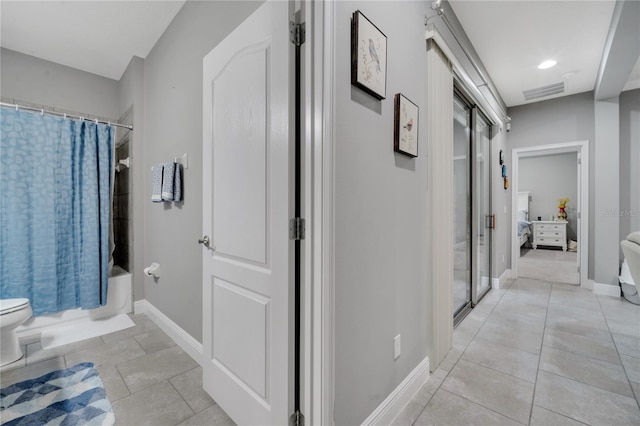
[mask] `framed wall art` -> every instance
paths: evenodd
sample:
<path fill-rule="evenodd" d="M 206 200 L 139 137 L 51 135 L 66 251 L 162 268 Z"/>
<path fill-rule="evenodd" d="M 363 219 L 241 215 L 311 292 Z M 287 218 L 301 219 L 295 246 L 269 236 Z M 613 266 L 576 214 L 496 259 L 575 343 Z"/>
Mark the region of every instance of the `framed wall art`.
<path fill-rule="evenodd" d="M 352 22 L 351 51 L 351 83 L 371 95 L 380 100 L 386 98 L 386 77 L 387 55 L 387 38 L 381 31 L 358 10 L 353 13 Z"/>
<path fill-rule="evenodd" d="M 418 157 L 418 147 L 419 107 L 403 95 L 399 93 L 395 95 L 394 104 L 394 151 L 413 157 Z"/>

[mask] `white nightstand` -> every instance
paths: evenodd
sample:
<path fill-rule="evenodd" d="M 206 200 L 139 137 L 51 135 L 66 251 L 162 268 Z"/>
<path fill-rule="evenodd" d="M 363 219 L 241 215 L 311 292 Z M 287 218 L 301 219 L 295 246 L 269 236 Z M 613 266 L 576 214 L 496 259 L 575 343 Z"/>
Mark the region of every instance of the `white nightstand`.
<path fill-rule="evenodd" d="M 567 251 L 567 238 L 566 229 L 567 221 L 533 221 L 533 240 L 532 245 L 535 250 L 539 246 L 555 246 L 562 247 L 563 251 Z"/>

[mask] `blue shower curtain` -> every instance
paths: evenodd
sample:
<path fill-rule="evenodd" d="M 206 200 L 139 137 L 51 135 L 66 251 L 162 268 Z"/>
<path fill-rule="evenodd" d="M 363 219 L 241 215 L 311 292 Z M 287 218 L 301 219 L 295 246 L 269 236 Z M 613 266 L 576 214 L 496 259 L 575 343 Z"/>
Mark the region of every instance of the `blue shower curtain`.
<path fill-rule="evenodd" d="M 78 307 L 88 309 L 106 305 L 108 279 L 110 208 L 113 173 L 113 134 L 110 126 L 87 121 L 73 120 L 21 110 L 17 111 L 1 108 L 0 114 L 0 299 L 23 297 L 29 298 L 35 316 Z"/>

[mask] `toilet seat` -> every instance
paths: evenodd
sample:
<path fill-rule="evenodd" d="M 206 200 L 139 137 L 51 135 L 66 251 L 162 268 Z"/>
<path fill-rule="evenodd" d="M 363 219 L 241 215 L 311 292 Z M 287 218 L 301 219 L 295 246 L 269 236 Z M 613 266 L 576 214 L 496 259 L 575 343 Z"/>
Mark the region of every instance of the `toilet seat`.
<path fill-rule="evenodd" d="M 0 316 L 18 311 L 25 308 L 29 305 L 29 299 L 25 298 L 14 298 L 12 299 L 4 299 L 0 300 Z"/>

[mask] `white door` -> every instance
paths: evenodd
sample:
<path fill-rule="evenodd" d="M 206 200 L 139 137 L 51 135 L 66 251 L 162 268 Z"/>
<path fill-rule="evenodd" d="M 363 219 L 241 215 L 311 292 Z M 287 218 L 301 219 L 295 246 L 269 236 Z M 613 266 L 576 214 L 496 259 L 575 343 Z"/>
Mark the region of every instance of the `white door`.
<path fill-rule="evenodd" d="M 203 247 L 203 310 L 204 388 L 235 422 L 242 425 L 287 424 L 290 411 L 290 366 L 292 358 L 290 324 L 290 292 L 292 244 L 288 234 L 288 220 L 291 216 L 290 149 L 289 66 L 288 1 L 267 1 L 203 59 L 203 232 L 211 239 L 209 248 Z"/>

